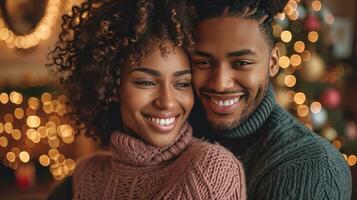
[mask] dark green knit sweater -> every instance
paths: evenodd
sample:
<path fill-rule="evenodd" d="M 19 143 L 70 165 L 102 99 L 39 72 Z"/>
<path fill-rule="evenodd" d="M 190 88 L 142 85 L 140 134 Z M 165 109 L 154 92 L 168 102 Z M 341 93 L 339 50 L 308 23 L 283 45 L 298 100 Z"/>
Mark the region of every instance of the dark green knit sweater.
<path fill-rule="evenodd" d="M 267 199 L 271 200 L 302 199 L 316 199 L 347 200 L 351 199 L 351 190 L 352 184 L 350 170 L 340 152 L 332 145 L 327 141 L 300 124 L 295 118 L 276 104 L 274 99 L 274 95 L 271 86 L 266 96 L 254 114 L 245 122 L 234 130 L 227 132 L 217 134 L 207 129 L 208 128 L 196 120 L 204 118 L 193 115 L 192 120 L 196 133 L 210 133 L 204 136 L 211 140 L 218 141 L 237 155 L 244 165 L 246 174 L 248 194 L 248 199 Z"/>

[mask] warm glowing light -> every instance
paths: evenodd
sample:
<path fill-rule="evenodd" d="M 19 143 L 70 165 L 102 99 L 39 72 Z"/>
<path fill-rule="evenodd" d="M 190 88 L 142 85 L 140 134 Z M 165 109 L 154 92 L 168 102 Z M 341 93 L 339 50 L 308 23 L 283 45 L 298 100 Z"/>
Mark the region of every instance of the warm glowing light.
<path fill-rule="evenodd" d="M 295 67 L 300 65 L 301 63 L 301 57 L 299 55 L 295 54 L 290 57 L 290 61 L 291 65 Z"/>
<path fill-rule="evenodd" d="M 40 126 L 41 122 L 40 118 L 37 116 L 31 115 L 33 116 L 29 116 L 27 119 L 27 125 L 31 128 L 36 128 Z"/>
<path fill-rule="evenodd" d="M 295 103 L 298 104 L 303 104 L 305 102 L 306 98 L 305 94 L 301 92 L 299 92 L 295 94 L 294 99 Z"/>
<path fill-rule="evenodd" d="M 10 162 L 14 162 L 16 160 L 16 156 L 15 153 L 11 152 L 8 152 L 6 155 L 7 160 Z"/>
<path fill-rule="evenodd" d="M 298 41 L 294 43 L 294 50 L 299 53 L 302 53 L 305 49 L 305 43 L 301 41 Z"/>
<path fill-rule="evenodd" d="M 336 140 L 334 142 L 333 140 L 333 145 L 338 149 L 340 149 L 342 145 L 341 142 L 342 141 Z"/>
<path fill-rule="evenodd" d="M 40 126 L 37 130 L 37 131 L 40 135 L 41 138 L 46 138 L 46 130 L 47 132 L 46 127 L 42 126 Z"/>
<path fill-rule="evenodd" d="M 59 128 L 59 135 L 62 137 L 69 137 L 73 135 L 73 130 L 71 126 L 64 124 L 65 125 L 61 125 Z"/>
<path fill-rule="evenodd" d="M 290 63 L 290 59 L 286 56 L 281 56 L 279 59 L 279 65 L 281 68 L 285 68 L 289 67 Z"/>
<path fill-rule="evenodd" d="M 310 106 L 310 108 L 311 112 L 316 114 L 320 112 L 322 107 L 321 103 L 317 102 L 313 102 Z"/>
<path fill-rule="evenodd" d="M 31 109 L 36 110 L 38 110 L 40 107 L 40 100 L 38 98 L 34 97 L 30 97 L 28 100 L 28 105 Z"/>
<path fill-rule="evenodd" d="M 290 16 L 289 14 L 289 19 L 293 21 L 297 20 L 299 17 L 299 13 L 296 9 Z"/>
<path fill-rule="evenodd" d="M 26 151 L 22 151 L 21 153 L 20 151 L 19 157 L 22 162 L 26 163 L 30 160 L 30 156 L 28 152 Z"/>
<path fill-rule="evenodd" d="M 73 135 L 68 137 L 63 137 L 62 139 L 64 143 L 69 144 L 73 143 L 75 139 L 75 138 Z"/>
<path fill-rule="evenodd" d="M 7 104 L 9 100 L 9 97 L 7 93 L 1 93 L 0 96 L 0 102 L 3 104 Z"/>
<path fill-rule="evenodd" d="M 50 128 L 47 128 L 46 133 L 46 135 L 49 140 L 53 140 L 53 139 L 57 138 L 57 133 L 56 128 L 52 127 L 48 127 Z"/>
<path fill-rule="evenodd" d="M 347 162 L 348 156 L 346 154 L 342 154 L 342 155 Z"/>
<path fill-rule="evenodd" d="M 4 115 L 4 121 L 6 122 L 13 123 L 14 119 L 13 115 L 8 113 Z"/>
<path fill-rule="evenodd" d="M 352 155 L 348 156 L 348 157 L 347 161 L 350 166 L 352 166 L 356 165 L 357 161 L 357 157 L 355 155 Z"/>
<path fill-rule="evenodd" d="M 64 164 L 69 171 L 70 169 L 70 171 L 75 169 L 76 164 L 74 160 L 70 159 L 66 159 L 64 163 Z"/>
<path fill-rule="evenodd" d="M 46 167 L 50 165 L 50 158 L 46 155 L 42 155 L 39 157 L 39 161 L 42 166 Z"/>
<path fill-rule="evenodd" d="M 306 117 L 309 113 L 309 109 L 308 106 L 304 105 L 299 105 L 297 111 L 298 116 L 302 117 Z"/>
<path fill-rule="evenodd" d="M 22 103 L 23 99 L 23 98 L 22 94 L 21 94 L 17 92 L 11 92 L 10 95 L 10 101 L 13 103 L 18 105 Z"/>
<path fill-rule="evenodd" d="M 321 0 L 315 0 L 313 1 L 311 6 L 314 11 L 320 11 L 322 6 L 321 2 L 319 1 Z"/>
<path fill-rule="evenodd" d="M 6 137 L 2 136 L 1 138 L 0 136 L 0 146 L 5 147 L 8 145 L 8 141 Z"/>
<path fill-rule="evenodd" d="M 54 149 L 59 147 L 59 142 L 58 138 L 53 138 L 55 139 L 48 140 L 48 144 L 51 148 L 55 148 Z"/>
<path fill-rule="evenodd" d="M 287 87 L 294 87 L 296 83 L 296 79 L 295 76 L 291 75 L 287 75 L 285 78 L 284 82 Z"/>
<path fill-rule="evenodd" d="M 14 129 L 12 132 L 12 136 L 14 140 L 20 140 L 21 138 L 21 131 L 18 129 Z"/>
<path fill-rule="evenodd" d="M 309 61 L 311 57 L 311 55 L 310 51 L 306 50 L 304 51 L 303 51 L 301 55 L 303 60 L 305 61 Z"/>
<path fill-rule="evenodd" d="M 24 116 L 24 110 L 21 108 L 17 108 L 14 110 L 14 114 L 15 118 L 20 119 L 22 119 Z"/>
<path fill-rule="evenodd" d="M 1 134 L 4 130 L 4 126 L 3 123 L 0 122 L 0 132 Z"/>
<path fill-rule="evenodd" d="M 52 95 L 50 93 L 46 92 L 41 95 L 41 99 L 42 103 L 44 103 L 52 100 Z"/>
<path fill-rule="evenodd" d="M 51 101 L 47 101 L 43 103 L 43 111 L 48 114 L 52 113 L 54 111 L 54 107 Z"/>
<path fill-rule="evenodd" d="M 280 36 L 282 41 L 286 43 L 290 42 L 292 39 L 292 35 L 290 31 L 286 30 L 287 31 L 283 31 L 281 34 L 281 36 Z"/>
<path fill-rule="evenodd" d="M 6 124 L 5 122 L 4 128 L 6 133 L 11 134 L 13 130 L 13 124 L 8 122 Z"/>
<path fill-rule="evenodd" d="M 59 156 L 60 153 L 59 152 L 57 149 L 50 149 L 48 153 L 49 157 L 53 160 L 57 160 Z"/>
<path fill-rule="evenodd" d="M 312 31 L 308 33 L 308 40 L 313 43 L 317 42 L 319 36 L 317 32 L 316 31 Z"/>

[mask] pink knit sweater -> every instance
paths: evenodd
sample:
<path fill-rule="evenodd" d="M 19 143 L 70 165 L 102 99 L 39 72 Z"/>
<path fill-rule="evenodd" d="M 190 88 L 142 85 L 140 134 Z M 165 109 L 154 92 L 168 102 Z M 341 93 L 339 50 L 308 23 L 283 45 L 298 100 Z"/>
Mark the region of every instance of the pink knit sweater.
<path fill-rule="evenodd" d="M 99 153 L 89 156 L 79 163 L 74 174 L 73 179 L 74 199 L 96 200 L 99 199 L 107 200 L 116 199 L 136 199 L 148 200 L 153 199 L 187 199 L 204 200 L 217 199 L 221 200 L 226 199 L 246 199 L 245 179 L 242 164 L 236 159 L 234 155 L 220 146 L 207 143 L 192 137 L 192 128 L 186 123 L 173 143 L 165 147 L 159 148 L 149 145 L 142 140 L 123 133 L 117 132 L 113 133 L 111 139 L 111 153 Z"/>

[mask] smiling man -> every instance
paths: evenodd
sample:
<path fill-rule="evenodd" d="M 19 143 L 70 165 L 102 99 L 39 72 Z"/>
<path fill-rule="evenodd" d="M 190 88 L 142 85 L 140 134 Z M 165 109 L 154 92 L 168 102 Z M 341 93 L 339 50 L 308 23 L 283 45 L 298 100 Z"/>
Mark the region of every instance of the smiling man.
<path fill-rule="evenodd" d="M 284 8 L 287 0 L 276 1 L 234 0 L 229 1 L 197 0 L 196 8 L 198 19 L 196 30 L 197 43 L 196 50 L 191 59 L 193 74 L 193 81 L 196 93 L 199 98 L 207 119 L 212 129 L 208 131 L 206 124 L 202 124 L 202 118 L 199 109 L 194 113 L 191 121 L 198 133 L 205 133 L 204 137 L 220 142 L 232 151 L 243 161 L 247 179 L 248 199 L 351 199 L 351 178 L 350 171 L 341 154 L 327 141 L 312 132 L 294 119 L 291 115 L 276 104 L 273 91 L 269 80 L 276 75 L 279 69 L 278 63 L 279 53 L 278 49 L 274 48 L 271 24 L 273 16 Z"/>

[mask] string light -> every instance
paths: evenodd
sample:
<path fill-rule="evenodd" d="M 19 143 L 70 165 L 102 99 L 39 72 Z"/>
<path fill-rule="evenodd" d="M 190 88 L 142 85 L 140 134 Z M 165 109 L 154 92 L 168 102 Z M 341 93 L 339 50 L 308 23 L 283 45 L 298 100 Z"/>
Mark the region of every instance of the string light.
<path fill-rule="evenodd" d="M 352 155 L 348 156 L 348 157 L 347 161 L 350 166 L 352 166 L 356 165 L 357 161 L 357 157 L 355 155 Z"/>
<path fill-rule="evenodd" d="M 49 37 L 53 28 L 56 23 L 58 18 L 59 18 L 61 5 L 61 0 L 48 0 L 44 15 L 38 23 L 34 30 L 28 34 L 24 35 L 18 35 L 8 28 L 2 18 L 0 18 L 0 39 L 6 43 L 9 48 L 13 48 L 26 49 L 36 46 L 40 43 L 41 40 L 47 40 Z"/>
<path fill-rule="evenodd" d="M 30 158 L 30 156 L 28 152 L 26 151 L 22 151 L 21 153 L 20 151 L 19 157 L 22 162 L 25 163 L 29 162 Z"/>
<path fill-rule="evenodd" d="M 294 50 L 299 53 L 302 53 L 305 49 L 305 43 L 301 41 L 296 41 L 294 44 Z"/>
<path fill-rule="evenodd" d="M 300 65 L 302 60 L 301 61 L 301 57 L 299 55 L 295 54 L 290 57 L 290 62 L 292 66 L 296 67 Z"/>
<path fill-rule="evenodd" d="M 308 33 L 308 40 L 313 43 L 317 42 L 318 38 L 319 37 L 317 32 L 316 31 L 312 31 Z"/>
<path fill-rule="evenodd" d="M 290 42 L 292 39 L 292 35 L 290 31 L 286 30 L 282 32 L 280 38 L 281 36 L 281 40 L 286 43 Z"/>
<path fill-rule="evenodd" d="M 295 103 L 298 104 L 303 104 L 305 102 L 306 98 L 305 94 L 301 92 L 299 92 L 295 94 L 294 99 Z"/>
<path fill-rule="evenodd" d="M 310 109 L 312 113 L 316 114 L 320 112 L 322 107 L 321 103 L 317 102 L 313 102 L 310 106 Z"/>
<path fill-rule="evenodd" d="M 287 75 L 285 78 L 284 82 L 287 87 L 294 87 L 296 83 L 296 77 L 293 75 Z"/>
<path fill-rule="evenodd" d="M 299 105 L 297 111 L 298 116 L 302 117 L 306 117 L 309 113 L 309 109 L 308 106 L 304 105 Z"/>
<path fill-rule="evenodd" d="M 278 63 L 279 61 L 279 65 L 281 68 L 285 68 L 289 67 L 290 63 L 290 59 L 286 56 L 282 56 L 280 57 Z"/>
<path fill-rule="evenodd" d="M 312 2 L 311 6 L 314 11 L 320 11 L 322 7 L 322 5 L 320 1 L 321 0 L 316 0 L 312 1 Z"/>
<path fill-rule="evenodd" d="M 9 97 L 7 93 L 1 93 L 0 96 L 0 102 L 3 104 L 7 104 L 9 100 Z"/>

